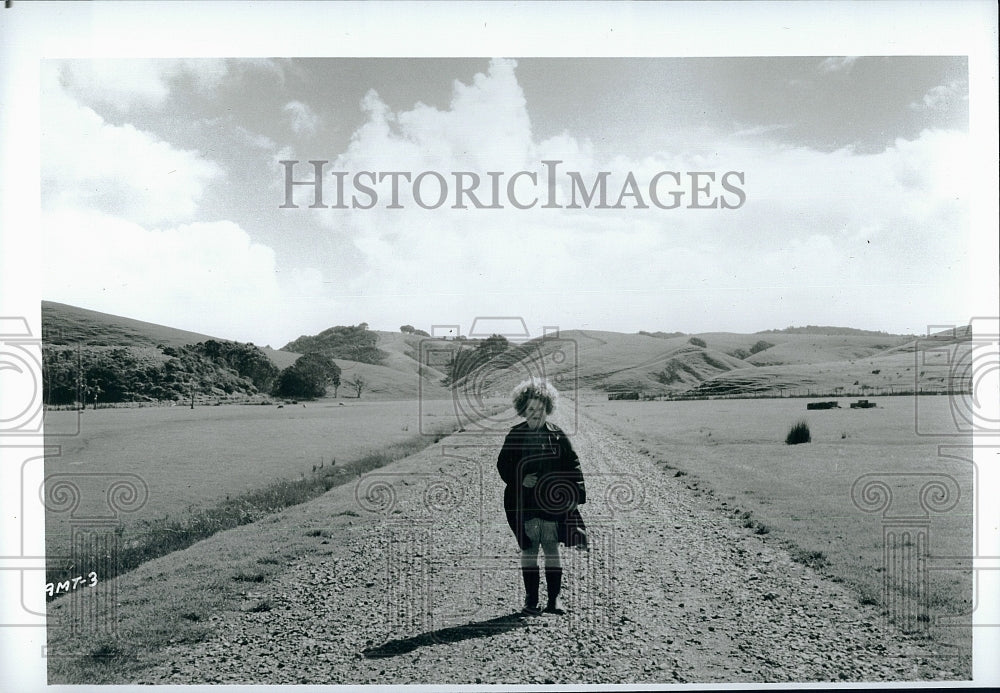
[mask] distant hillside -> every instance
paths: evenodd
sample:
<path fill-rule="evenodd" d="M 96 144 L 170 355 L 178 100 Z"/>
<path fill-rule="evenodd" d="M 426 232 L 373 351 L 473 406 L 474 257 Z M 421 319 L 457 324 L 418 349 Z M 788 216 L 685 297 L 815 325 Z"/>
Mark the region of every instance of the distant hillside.
<path fill-rule="evenodd" d="M 155 347 L 159 345 L 170 347 L 181 347 L 211 340 L 220 341 L 235 341 L 217 337 L 77 307 L 61 303 L 42 300 L 41 305 L 43 343 L 53 345 L 111 346 L 126 347 Z M 278 368 L 286 368 L 300 355 L 266 348 L 262 348 Z"/>
<path fill-rule="evenodd" d="M 217 338 L 208 335 L 187 331 L 50 301 L 41 301 L 41 312 L 44 343 L 59 345 L 77 344 L 95 346 L 135 346 L 140 347 L 161 345 L 170 346 L 182 346 Z"/>
<path fill-rule="evenodd" d="M 91 402 L 90 389 L 100 387 L 99 401 L 165 399 L 169 400 L 188 395 L 194 381 L 196 398 L 222 399 L 253 394 L 252 388 L 236 374 L 226 373 L 224 364 L 200 363 L 194 354 L 169 354 L 170 350 L 208 342 L 233 342 L 221 338 L 44 300 L 41 305 L 45 367 L 42 373 L 69 383 L 61 391 L 46 384 L 47 402 L 55 404 L 73 400 L 77 379 L 77 361 L 81 359 L 85 376 L 82 384 L 87 400 Z M 420 395 L 435 399 L 451 397 L 451 393 L 439 384 L 444 374 L 429 365 L 423 369 L 423 380 L 418 380 L 420 335 L 366 331 L 369 347 L 363 356 L 378 355 L 380 366 L 338 357 L 335 362 L 342 368 L 342 384 L 359 374 L 366 382 L 362 397 L 414 399 Z M 302 354 L 263 346 L 260 350 L 279 370 L 291 366 Z M 350 388 L 342 385 L 337 395 L 342 398 L 355 396 Z M 131 389 L 118 387 L 118 380 L 127 380 Z M 168 368 L 169 374 L 144 375 Z M 321 334 L 337 332 L 333 327 Z M 105 376 L 96 375 L 103 367 Z"/>
<path fill-rule="evenodd" d="M 375 331 L 362 325 L 338 326 L 291 341 L 283 350 L 260 349 L 279 370 L 291 366 L 302 353 L 315 350 L 330 356 L 342 370 L 338 398 L 355 397 L 347 383 L 358 375 L 364 382 L 362 397 L 388 399 L 506 397 L 516 383 L 532 375 L 553 379 L 561 391 L 634 391 L 647 394 L 710 396 L 725 394 L 771 394 L 781 391 L 898 391 L 915 389 L 941 392 L 965 386 L 954 381 L 945 353 L 937 354 L 934 349 L 969 339 L 968 327 L 925 338 L 846 328 L 809 326 L 749 334 L 713 333 L 690 334 L 658 332 L 631 334 L 592 330 L 564 330 L 557 336 L 510 344 L 509 348 L 477 370 L 461 375 L 452 388 L 442 384 L 451 373 L 450 361 L 459 350 L 474 349 L 478 341 L 436 339 L 412 333 Z M 46 301 L 42 305 L 44 341 L 50 347 L 81 344 L 96 350 L 127 346 L 133 367 L 165 367 L 169 355 L 156 345 L 175 348 L 213 340 L 210 336 Z M 227 379 L 221 371 L 207 369 L 205 392 L 247 389 L 239 379 Z M 171 390 L 175 396 L 181 387 L 179 383 L 197 370 L 194 361 L 180 369 Z M 69 373 L 73 355 L 62 355 Z M 105 357 L 94 351 L 94 363 Z"/>
<path fill-rule="evenodd" d="M 882 334 L 866 335 L 826 335 L 815 333 L 776 333 L 764 335 L 764 339 L 775 343 L 772 347 L 754 354 L 746 360 L 756 366 L 778 365 L 795 365 L 867 358 L 903 344 L 914 339 L 910 336 Z"/>
<path fill-rule="evenodd" d="M 874 336 L 899 336 L 880 331 L 873 331 L 847 327 L 829 326 L 818 326 L 808 325 L 803 327 L 788 327 L 781 329 L 775 329 L 758 332 L 757 334 L 796 334 L 829 335 Z M 915 335 L 907 335 L 910 339 L 915 338 Z"/>
<path fill-rule="evenodd" d="M 745 368 L 716 375 L 683 393 L 687 396 L 752 395 L 771 395 L 780 394 L 806 396 L 812 393 L 825 395 L 841 393 L 853 395 L 905 393 L 942 393 L 971 391 L 971 373 L 956 369 L 949 353 L 944 350 L 921 355 L 899 351 L 864 358 L 831 362 Z"/>
<path fill-rule="evenodd" d="M 289 343 L 285 348 L 305 352 L 320 352 L 332 358 L 342 370 L 340 387 L 336 394 L 340 398 L 356 396 L 348 383 L 358 375 L 366 382 L 361 397 L 412 399 L 420 397 L 435 399 L 449 398 L 453 393 L 442 385 L 445 373 L 430 363 L 420 364 L 421 343 L 436 344 L 459 345 L 456 341 L 448 342 L 411 333 L 368 330 L 367 325 L 363 323 L 357 326 L 338 326 L 327 329 L 314 336 L 303 336 Z"/>
<path fill-rule="evenodd" d="M 268 394 L 280 369 L 256 346 L 164 326 L 46 301 L 41 306 L 42 319 L 43 399 L 47 405 L 98 404 L 104 405 L 127 402 L 200 401 L 223 401 L 244 400 Z"/>
<path fill-rule="evenodd" d="M 902 353 L 911 353 L 915 351 L 932 351 L 944 346 L 970 341 L 972 337 L 972 330 L 970 324 L 940 331 L 924 337 L 916 338 L 886 351 L 885 354 Z"/>
<path fill-rule="evenodd" d="M 727 394 L 777 394 L 781 392 L 881 392 L 918 390 L 936 392 L 967 386 L 952 381 L 945 355 L 916 369 L 912 353 L 905 352 L 913 337 L 883 333 L 827 334 L 804 332 L 779 332 L 749 335 L 729 333 L 677 334 L 627 334 L 597 331 L 564 330 L 557 339 L 536 339 L 512 350 L 470 375 L 457 386 L 486 394 L 507 392 L 518 381 L 532 374 L 553 378 L 561 390 L 633 391 L 648 394 L 711 396 Z"/>
<path fill-rule="evenodd" d="M 653 337 L 667 339 L 671 338 L 684 336 L 685 333 L 680 332 L 676 332 L 666 333 L 661 331 L 651 332 L 639 330 L 638 334 Z"/>
<path fill-rule="evenodd" d="M 343 384 L 358 374 L 368 383 L 362 397 L 371 397 L 405 399 L 416 399 L 420 397 L 428 399 L 443 399 L 451 397 L 451 392 L 440 384 L 445 374 L 427 362 L 421 369 L 419 356 L 422 341 L 431 344 L 444 344 L 443 340 L 435 340 L 420 336 L 398 332 L 371 331 L 377 338 L 376 346 L 383 355 L 378 365 L 337 358 L 336 362 L 343 370 L 341 378 Z M 338 396 L 351 397 L 353 392 L 342 384 Z"/>
<path fill-rule="evenodd" d="M 484 393 L 506 393 L 518 382 L 530 376 L 551 378 L 561 390 L 572 391 L 581 389 L 611 391 L 632 390 L 663 393 L 685 390 L 718 373 L 747 366 L 745 362 L 715 349 L 696 346 L 689 342 L 689 336 L 671 338 L 600 331 L 567 330 L 557 338 L 541 338 L 511 347 L 505 355 L 492 361 L 456 385 L 471 390 L 472 384 Z"/>

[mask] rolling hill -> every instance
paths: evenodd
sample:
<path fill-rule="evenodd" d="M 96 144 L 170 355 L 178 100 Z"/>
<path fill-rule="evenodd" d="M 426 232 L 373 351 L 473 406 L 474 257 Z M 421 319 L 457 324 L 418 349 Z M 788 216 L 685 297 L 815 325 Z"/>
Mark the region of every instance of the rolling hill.
<path fill-rule="evenodd" d="M 917 391 L 927 392 L 968 391 L 971 386 L 967 375 L 957 379 L 948 351 L 939 349 L 970 339 L 967 327 L 918 341 L 911 335 L 895 335 L 842 328 L 812 328 L 807 331 L 799 330 L 749 334 L 721 333 L 659 336 L 584 330 L 563 331 L 557 339 L 537 339 L 523 345 L 524 358 L 497 359 L 458 385 L 487 393 L 504 392 L 528 375 L 546 375 L 569 390 L 630 391 L 653 395 L 688 396 L 700 397 L 733 395 L 762 396 L 824 394 L 880 394 Z"/>
<path fill-rule="evenodd" d="M 50 301 L 42 301 L 41 310 L 44 343 L 57 345 L 118 346 L 154 347 L 158 344 L 177 347 L 217 338 L 201 334 Z"/>
<path fill-rule="evenodd" d="M 504 396 L 516 383 L 531 375 L 553 378 L 561 389 L 605 392 L 632 391 L 653 395 L 706 396 L 741 394 L 890 392 L 923 389 L 930 391 L 967 388 L 969 383 L 955 383 L 947 356 L 928 347 L 954 344 L 970 338 L 967 329 L 939 335 L 934 341 L 917 340 L 911 335 L 896 335 L 837 327 L 808 327 L 747 334 L 719 332 L 690 335 L 663 332 L 632 334 L 591 330 L 565 330 L 557 337 L 540 338 L 511 346 L 506 353 L 454 383 L 473 397 Z M 453 392 L 441 384 L 456 350 L 471 348 L 478 342 L 435 339 L 397 332 L 369 331 L 366 338 L 374 342 L 364 355 L 371 363 L 333 356 L 342 371 L 339 397 L 355 396 L 347 382 L 359 375 L 365 382 L 362 397 L 409 399 L 418 397 L 447 398 Z M 219 338 L 47 301 L 41 305 L 45 343 L 143 347 L 178 346 Z M 292 350 L 262 349 L 278 369 L 291 365 L 300 354 Z M 316 336 L 302 336 L 290 344 L 335 345 L 330 339 L 344 332 L 332 327 Z"/>
<path fill-rule="evenodd" d="M 50 301 L 42 301 L 41 309 L 44 344 L 54 346 L 82 346 L 94 349 L 110 349 L 114 347 L 128 347 L 133 354 L 144 354 L 146 358 L 156 361 L 166 360 L 158 346 L 175 348 L 207 341 L 232 341 L 221 337 L 194 332 Z M 342 383 L 359 374 L 366 382 L 362 397 L 407 399 L 415 398 L 421 393 L 430 398 L 446 398 L 451 394 L 439 384 L 444 375 L 435 369 L 427 369 L 423 382 L 418 382 L 416 357 L 421 337 L 399 333 L 376 332 L 378 348 L 386 353 L 380 366 L 337 358 L 336 362 L 342 369 Z M 279 370 L 289 367 L 302 354 L 263 346 L 261 350 Z M 355 396 L 350 388 L 342 385 L 338 395 Z"/>

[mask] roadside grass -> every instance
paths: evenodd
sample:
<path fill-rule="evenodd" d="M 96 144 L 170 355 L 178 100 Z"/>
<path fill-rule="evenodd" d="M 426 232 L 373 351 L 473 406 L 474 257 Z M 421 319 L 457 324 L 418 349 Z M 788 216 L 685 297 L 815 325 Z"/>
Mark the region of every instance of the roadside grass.
<path fill-rule="evenodd" d="M 210 637 L 229 613 L 266 614 L 281 608 L 280 600 L 267 595 L 268 585 L 304 556 L 348 553 L 352 533 L 379 516 L 375 513 L 360 510 L 353 485 L 344 483 L 319 497 L 277 512 L 260 521 L 217 533 L 184 550 L 142 564 L 99 587 L 75 591 L 72 599 L 59 598 L 47 604 L 48 684 L 125 684 L 137 682 L 148 670 L 170 661 L 172 646 L 198 643 Z M 426 451 L 397 460 L 393 470 L 399 472 L 399 483 L 426 470 L 433 454 Z M 113 623 L 113 632 L 94 633 L 109 623 Z M 93 614 L 101 614 L 102 624 L 93 623 Z"/>
<path fill-rule="evenodd" d="M 355 480 L 365 473 L 416 453 L 459 429 L 459 422 L 424 424 L 424 434 L 412 435 L 348 462 L 325 465 L 295 479 L 278 479 L 265 486 L 203 506 L 190 505 L 180 511 L 157 518 L 149 518 L 117 526 L 118 545 L 114 558 L 116 576 L 128 572 L 150 560 L 190 546 L 219 532 L 255 522 L 284 509 L 312 500 L 335 487 Z M 54 584 L 97 569 L 97 565 L 83 564 L 71 558 L 48 560 L 46 581 Z M 252 455 L 253 451 L 245 448 L 244 455 Z"/>
<path fill-rule="evenodd" d="M 431 435 L 458 421 L 453 400 L 391 401 L 345 400 L 341 402 L 327 399 L 296 407 L 233 405 L 213 407 L 169 407 L 88 410 L 80 416 L 78 434 L 58 438 L 59 454 L 44 457 L 45 477 L 69 482 L 76 499 L 46 498 L 45 541 L 47 556 L 69 556 L 74 525 L 84 517 L 113 518 L 130 528 L 144 520 L 167 525 L 201 508 L 211 508 L 285 480 L 303 480 L 298 484 L 274 489 L 276 495 L 298 492 L 320 482 L 329 469 L 384 451 L 394 444 L 408 445 L 417 435 Z M 77 412 L 46 412 L 46 426 L 59 431 L 76 422 Z M 138 489 L 132 501 L 110 494 L 112 481 L 121 474 Z M 219 517 L 207 513 L 201 520 L 212 525 Z M 239 513 L 238 502 L 231 510 Z"/>
<path fill-rule="evenodd" d="M 58 600 L 49 605 L 48 649 L 48 670 L 49 684 L 129 684 L 141 671 L 163 660 L 164 649 L 173 645 L 198 643 L 211 636 L 218 614 L 245 609 L 263 611 L 261 600 L 252 599 L 247 591 L 267 580 L 276 567 L 269 572 L 255 572 L 253 565 L 265 549 L 258 541 L 245 541 L 252 536 L 253 531 L 231 548 L 214 540 L 195 554 L 196 561 L 186 556 L 170 565 L 147 563 L 128 576 L 132 588 L 118 589 L 120 599 L 110 610 L 98 591 L 78 594 L 80 606 L 111 617 L 116 626 L 114 632 L 88 636 L 92 624 L 83 623 L 80 614 L 68 600 Z M 284 540 L 275 540 L 289 559 L 301 554 L 302 547 Z M 226 568 L 220 570 L 214 556 L 224 557 Z"/>
<path fill-rule="evenodd" d="M 718 499 L 736 523 L 784 547 L 793 559 L 851 587 L 862 603 L 889 608 L 883 601 L 884 582 L 882 512 L 865 512 L 852 501 L 852 485 L 865 474 L 877 474 L 889 480 L 893 493 L 891 514 L 920 515 L 919 490 L 929 475 L 949 475 L 961 491 L 956 506 L 946 513 L 930 513 L 932 553 L 939 556 L 971 556 L 973 525 L 973 467 L 969 462 L 938 455 L 938 445 L 963 442 L 953 437 L 918 436 L 914 430 L 914 403 L 912 397 L 877 398 L 878 408 L 865 410 L 833 409 L 806 413 L 804 400 L 716 400 L 681 402 L 596 402 L 584 406 L 581 411 L 619 432 L 638 447 L 650 449 L 662 468 L 699 492 L 707 492 Z M 933 627 L 937 619 L 965 615 L 972 609 L 972 575 L 968 572 L 935 569 L 928 584 L 928 632 L 938 641 L 971 652 L 971 627 Z M 952 414 L 946 397 L 923 397 L 920 401 L 921 415 L 932 413 L 946 426 Z M 785 445 L 788 428 L 801 420 L 811 429 L 810 445 Z"/>

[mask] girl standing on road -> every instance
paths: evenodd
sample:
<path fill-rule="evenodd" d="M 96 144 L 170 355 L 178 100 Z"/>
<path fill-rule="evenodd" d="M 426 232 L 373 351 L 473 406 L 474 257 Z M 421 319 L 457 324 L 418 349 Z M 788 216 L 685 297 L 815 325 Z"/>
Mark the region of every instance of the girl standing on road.
<path fill-rule="evenodd" d="M 563 576 L 558 543 L 585 549 L 587 541 L 577 506 L 586 502 L 585 485 L 579 461 L 565 433 L 557 426 L 546 421 L 556 406 L 559 394 L 552 385 L 543 380 L 532 379 L 519 384 L 512 393 L 515 412 L 526 420 L 513 427 L 506 437 L 497 462 L 498 472 L 505 483 L 504 506 L 508 523 L 521 549 L 521 570 L 527 597 L 521 613 L 538 616 L 543 611 L 539 607 L 540 572 L 538 562 L 539 547 L 544 554 L 547 595 L 546 613 L 565 614 L 559 597 Z"/>

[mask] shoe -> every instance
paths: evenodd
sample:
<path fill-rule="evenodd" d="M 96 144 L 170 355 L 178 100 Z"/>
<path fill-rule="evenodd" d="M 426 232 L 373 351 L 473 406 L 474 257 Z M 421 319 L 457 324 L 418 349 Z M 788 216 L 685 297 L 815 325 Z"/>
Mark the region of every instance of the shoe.
<path fill-rule="evenodd" d="M 556 599 L 548 603 L 543 611 L 545 613 L 553 614 L 558 615 L 564 615 L 566 612 L 564 608 L 560 599 L 556 598 Z"/>
<path fill-rule="evenodd" d="M 525 604 L 520 613 L 527 616 L 541 616 L 542 611 L 537 604 L 533 606 L 531 605 Z"/>

